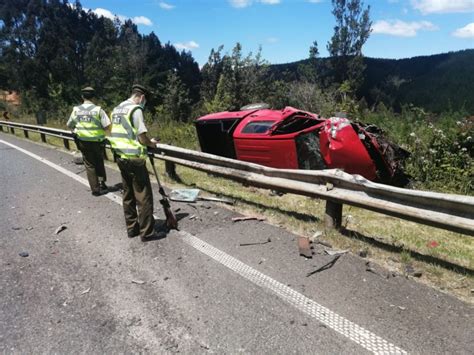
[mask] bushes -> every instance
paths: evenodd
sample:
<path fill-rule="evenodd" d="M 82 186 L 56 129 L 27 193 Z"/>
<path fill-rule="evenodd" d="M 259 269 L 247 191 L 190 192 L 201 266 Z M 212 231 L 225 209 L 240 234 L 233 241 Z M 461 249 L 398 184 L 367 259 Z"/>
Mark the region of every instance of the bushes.
<path fill-rule="evenodd" d="M 472 163 L 474 126 L 473 120 L 466 117 L 460 112 L 450 112 L 437 116 L 433 116 L 414 106 L 403 107 L 402 114 L 395 114 L 385 110 L 367 115 L 367 121 L 378 125 L 385 130 L 392 139 L 412 154 L 406 165 L 406 170 L 413 178 L 413 186 L 416 188 L 443 192 L 472 195 L 474 191 L 473 181 L 474 173 L 474 167 Z"/>

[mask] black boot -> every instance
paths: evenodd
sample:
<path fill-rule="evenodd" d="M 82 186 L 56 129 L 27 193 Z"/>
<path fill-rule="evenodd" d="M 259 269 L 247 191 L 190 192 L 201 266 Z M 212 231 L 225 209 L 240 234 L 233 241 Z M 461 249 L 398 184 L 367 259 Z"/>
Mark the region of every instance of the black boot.
<path fill-rule="evenodd" d="M 107 186 L 104 181 L 100 181 L 99 184 L 100 190 L 100 194 L 105 194 L 109 192 L 109 190 Z"/>

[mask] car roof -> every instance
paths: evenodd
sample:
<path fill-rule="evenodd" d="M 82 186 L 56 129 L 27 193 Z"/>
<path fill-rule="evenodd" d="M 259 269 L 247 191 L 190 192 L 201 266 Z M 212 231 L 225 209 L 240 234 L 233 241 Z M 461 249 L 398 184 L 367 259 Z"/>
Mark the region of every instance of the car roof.
<path fill-rule="evenodd" d="M 252 121 L 265 121 L 269 120 L 276 121 L 281 121 L 294 114 L 297 113 L 307 114 L 316 118 L 317 115 L 288 106 L 281 110 L 263 109 L 255 110 L 233 111 L 226 111 L 215 113 L 209 114 L 201 117 L 196 120 L 199 121 L 213 120 L 232 119 L 242 119 L 247 117 L 252 119 Z"/>

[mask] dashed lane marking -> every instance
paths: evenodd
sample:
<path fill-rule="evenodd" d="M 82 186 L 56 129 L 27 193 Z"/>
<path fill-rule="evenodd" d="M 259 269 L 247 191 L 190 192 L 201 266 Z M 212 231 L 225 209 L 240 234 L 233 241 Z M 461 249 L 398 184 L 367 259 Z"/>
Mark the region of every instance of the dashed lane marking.
<path fill-rule="evenodd" d="M 185 231 L 178 231 L 184 242 L 213 259 L 224 266 L 233 271 L 254 284 L 271 292 L 300 311 L 314 318 L 325 325 L 371 352 L 375 354 L 407 354 L 407 352 L 360 326 L 352 322 L 287 286 L 277 281 L 202 240 Z M 52 162 L 26 150 L 10 143 L 0 140 L 1 143 L 11 147 L 41 162 L 66 175 L 86 186 L 89 186 L 88 181 L 72 172 Z M 117 203 L 122 205 L 122 199 L 117 195 L 110 193 L 104 196 Z"/>

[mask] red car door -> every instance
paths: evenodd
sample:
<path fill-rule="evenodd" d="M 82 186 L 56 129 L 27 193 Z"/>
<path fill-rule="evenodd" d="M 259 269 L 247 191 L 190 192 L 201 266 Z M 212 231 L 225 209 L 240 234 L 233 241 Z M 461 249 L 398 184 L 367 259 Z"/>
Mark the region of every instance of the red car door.
<path fill-rule="evenodd" d="M 265 117 L 254 117 L 242 121 L 234 132 L 234 143 L 237 159 L 276 168 L 283 168 L 298 169 L 298 164 L 294 138 L 294 134 L 289 135 L 275 136 L 270 135 L 270 128 L 278 121 Z"/>

